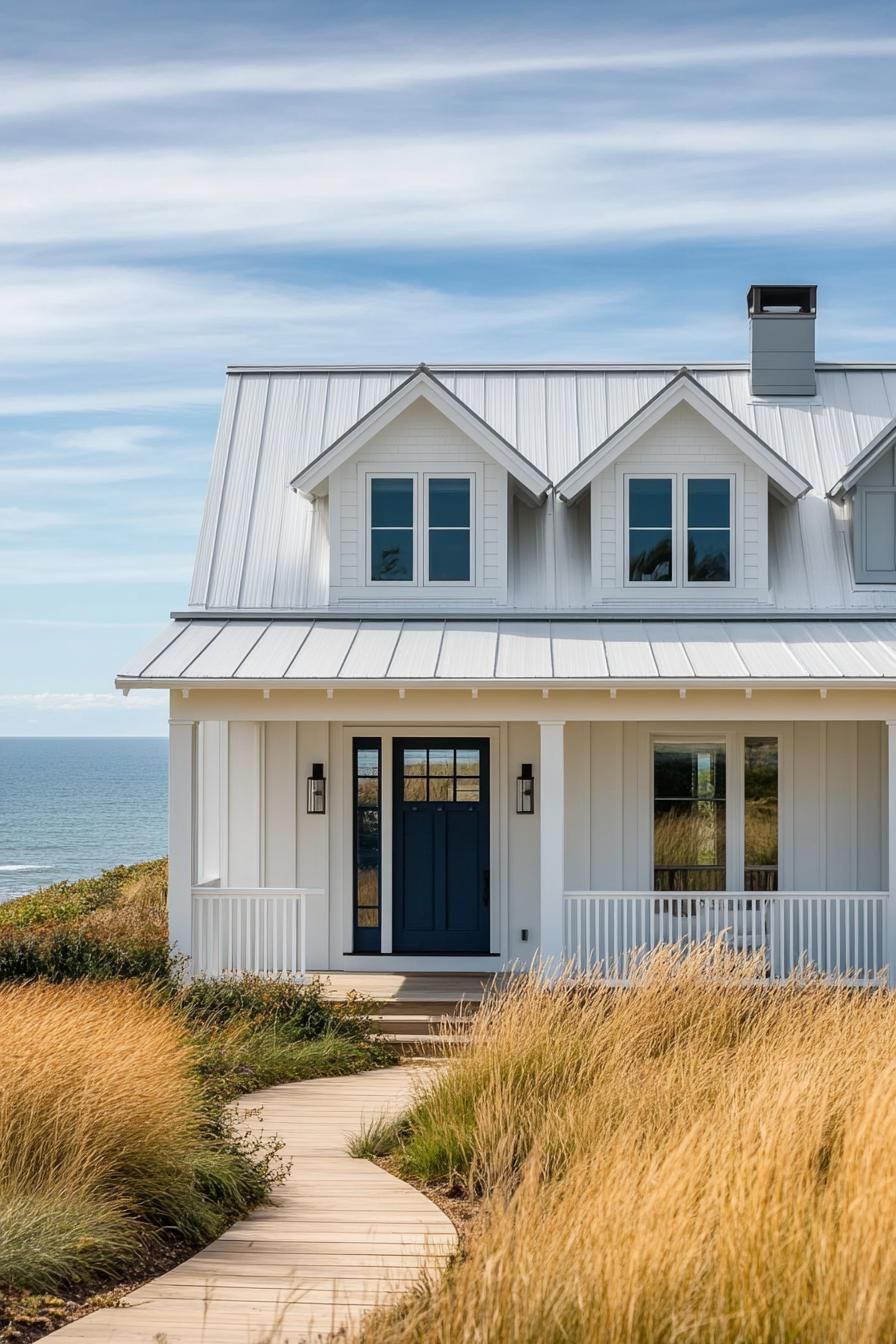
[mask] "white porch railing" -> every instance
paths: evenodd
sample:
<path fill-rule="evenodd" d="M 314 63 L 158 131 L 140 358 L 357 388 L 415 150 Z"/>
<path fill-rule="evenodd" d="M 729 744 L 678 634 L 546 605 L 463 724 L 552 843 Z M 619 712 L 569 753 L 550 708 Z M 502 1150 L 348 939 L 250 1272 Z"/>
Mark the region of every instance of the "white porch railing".
<path fill-rule="evenodd" d="M 887 892 L 699 892 L 691 893 L 570 891 L 564 896 L 564 954 L 581 970 L 593 971 L 616 984 L 626 981 L 633 957 L 663 944 L 684 944 L 725 937 L 733 949 L 754 953 L 764 959 L 767 979 L 784 980 L 794 972 L 812 967 L 824 975 L 858 985 L 880 984 L 887 959 L 885 932 Z"/>
<path fill-rule="evenodd" d="M 306 896 L 322 897 L 324 892 L 310 889 L 240 889 L 199 886 L 192 889 L 192 969 L 194 974 L 216 977 L 248 973 L 275 978 L 304 978 L 306 969 Z"/>

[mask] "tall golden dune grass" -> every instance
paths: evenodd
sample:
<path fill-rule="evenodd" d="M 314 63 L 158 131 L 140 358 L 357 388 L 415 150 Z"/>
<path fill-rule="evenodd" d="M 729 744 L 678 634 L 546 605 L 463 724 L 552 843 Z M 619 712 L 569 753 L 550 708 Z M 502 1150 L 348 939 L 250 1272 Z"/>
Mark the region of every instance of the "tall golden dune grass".
<path fill-rule="evenodd" d="M 154 1242 L 157 1231 L 193 1241 L 217 1233 L 229 1215 L 207 1196 L 239 1178 L 239 1161 L 208 1133 L 208 1119 L 185 1027 L 169 1006 L 136 988 L 114 983 L 57 985 L 34 983 L 0 987 L 0 1286 L 50 1289 L 65 1283 L 90 1283 L 134 1263 Z"/>
<path fill-rule="evenodd" d="M 473 1024 L 471 1043 L 427 1089 L 391 1137 L 396 1161 L 408 1176 L 457 1183 L 483 1199 L 482 1213 L 464 1253 L 442 1279 L 367 1321 L 364 1344 L 521 1344 L 672 1341 L 827 1344 L 843 1341 L 891 1342 L 896 1332 L 896 995 L 803 983 L 774 988 L 755 985 L 756 967 L 719 946 L 681 955 L 673 948 L 660 950 L 635 972 L 633 988 L 621 992 L 593 983 L 550 984 L 530 975 L 490 998 Z"/>

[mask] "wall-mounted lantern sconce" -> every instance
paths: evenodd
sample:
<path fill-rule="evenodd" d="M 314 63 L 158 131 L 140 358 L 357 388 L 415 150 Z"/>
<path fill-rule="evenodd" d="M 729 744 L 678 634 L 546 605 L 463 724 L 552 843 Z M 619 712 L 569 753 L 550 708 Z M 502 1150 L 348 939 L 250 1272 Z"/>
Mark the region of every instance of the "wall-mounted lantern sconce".
<path fill-rule="evenodd" d="M 534 784 L 533 771 L 531 763 L 522 763 L 521 772 L 516 781 L 517 792 L 516 799 L 516 810 L 518 814 L 534 814 Z"/>
<path fill-rule="evenodd" d="M 324 774 L 324 763 L 315 761 L 312 765 L 312 772 L 307 781 L 307 813 L 312 814 L 324 814 L 326 810 L 326 782 Z"/>

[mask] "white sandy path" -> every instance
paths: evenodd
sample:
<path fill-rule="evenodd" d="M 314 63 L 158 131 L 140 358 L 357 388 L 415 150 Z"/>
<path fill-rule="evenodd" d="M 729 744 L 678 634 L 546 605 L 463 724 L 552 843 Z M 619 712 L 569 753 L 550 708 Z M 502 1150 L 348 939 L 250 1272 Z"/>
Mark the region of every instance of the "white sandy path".
<path fill-rule="evenodd" d="M 373 1306 L 400 1294 L 427 1267 L 438 1267 L 457 1244 L 451 1220 L 418 1191 L 369 1162 L 346 1156 L 346 1143 L 370 1118 L 403 1110 L 426 1067 L 402 1066 L 344 1077 L 285 1084 L 242 1098 L 240 1109 L 263 1107 L 262 1122 L 251 1118 L 245 1123 L 282 1138 L 292 1167 L 288 1180 L 276 1190 L 273 1203 L 257 1210 L 190 1259 L 129 1295 L 121 1307 L 100 1310 L 53 1333 L 53 1339 L 125 1344 L 257 1344 L 272 1337 L 279 1344 L 307 1344 L 356 1319 Z"/>

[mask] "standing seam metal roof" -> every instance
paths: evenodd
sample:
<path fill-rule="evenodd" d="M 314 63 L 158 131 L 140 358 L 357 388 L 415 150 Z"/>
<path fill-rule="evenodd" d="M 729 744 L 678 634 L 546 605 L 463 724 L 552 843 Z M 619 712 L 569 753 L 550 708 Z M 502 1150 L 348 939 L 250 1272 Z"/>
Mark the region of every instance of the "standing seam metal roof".
<path fill-rule="evenodd" d="M 326 500 L 313 506 L 290 490 L 289 481 L 412 373 L 414 365 L 391 368 L 233 371 L 227 378 L 189 604 L 200 609 L 264 609 L 292 611 L 326 606 L 328 565 Z M 747 366 L 705 365 L 690 369 L 697 381 L 812 484 L 812 489 L 798 504 L 770 508 L 770 571 L 778 610 L 896 610 L 896 592 L 852 587 L 841 510 L 825 494 L 896 414 L 896 366 L 862 367 L 819 365 L 816 397 L 771 399 L 751 396 Z M 677 366 L 633 368 L 532 368 L 435 366 L 430 367 L 448 389 L 556 483 L 675 377 Z M 547 593 L 536 549 L 521 539 L 512 556 L 512 603 L 520 607 L 583 606 L 587 589 L 587 557 L 575 511 L 558 504 L 555 593 Z"/>

